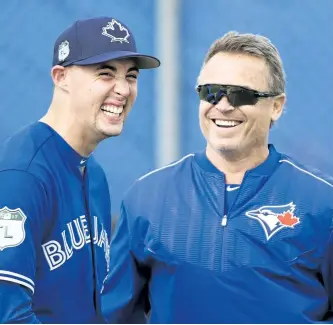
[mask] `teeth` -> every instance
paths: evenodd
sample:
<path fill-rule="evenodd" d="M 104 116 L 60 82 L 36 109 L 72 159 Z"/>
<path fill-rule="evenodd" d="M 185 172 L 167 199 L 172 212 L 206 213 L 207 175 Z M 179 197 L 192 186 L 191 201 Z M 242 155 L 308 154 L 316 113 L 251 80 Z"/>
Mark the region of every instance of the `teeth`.
<path fill-rule="evenodd" d="M 102 104 L 101 109 L 104 111 L 108 112 L 117 114 L 121 114 L 123 111 L 123 106 L 120 107 L 112 105 L 103 105 Z M 109 115 L 108 113 L 107 115 Z"/>
<path fill-rule="evenodd" d="M 112 113 L 108 111 L 103 111 L 104 114 L 108 116 L 114 117 L 118 117 L 121 115 L 117 113 Z"/>
<path fill-rule="evenodd" d="M 222 120 L 215 119 L 215 124 L 219 126 L 223 126 L 232 127 L 240 124 L 242 122 L 238 121 Z"/>

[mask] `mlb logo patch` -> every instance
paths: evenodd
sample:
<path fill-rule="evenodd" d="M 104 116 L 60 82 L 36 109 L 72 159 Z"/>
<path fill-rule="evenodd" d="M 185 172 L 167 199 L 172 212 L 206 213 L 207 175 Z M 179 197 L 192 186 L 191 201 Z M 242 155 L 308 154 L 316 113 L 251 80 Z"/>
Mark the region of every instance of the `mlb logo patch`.
<path fill-rule="evenodd" d="M 267 240 L 268 240 L 275 234 L 279 231 L 285 228 L 293 228 L 300 223 L 300 218 L 294 215 L 296 205 L 291 202 L 285 205 L 269 206 L 263 206 L 257 209 L 249 211 L 245 213 L 248 217 L 256 220 L 260 223 L 265 233 Z"/>

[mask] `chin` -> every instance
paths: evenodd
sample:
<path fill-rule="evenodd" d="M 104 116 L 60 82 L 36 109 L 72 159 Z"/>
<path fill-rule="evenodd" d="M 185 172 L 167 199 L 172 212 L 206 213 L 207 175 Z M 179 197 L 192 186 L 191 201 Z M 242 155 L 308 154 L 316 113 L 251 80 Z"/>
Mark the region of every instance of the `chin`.
<path fill-rule="evenodd" d="M 223 156 L 228 157 L 231 159 L 240 155 L 242 155 L 243 150 L 243 146 L 239 143 L 220 143 L 222 142 L 216 143 L 212 143 L 211 141 L 210 146 L 215 152 L 216 152 L 222 155 Z"/>
<path fill-rule="evenodd" d="M 100 141 L 107 139 L 107 138 L 119 136 L 122 132 L 122 130 L 112 130 L 100 129 L 99 132 L 100 137 Z"/>
<path fill-rule="evenodd" d="M 241 150 L 242 146 L 240 142 L 238 141 L 232 141 L 231 139 L 226 141 L 226 139 L 219 139 L 217 142 L 215 138 L 215 141 L 209 141 L 210 145 L 215 151 L 226 152 L 231 152 Z"/>
<path fill-rule="evenodd" d="M 107 137 L 114 137 L 119 136 L 122 132 L 122 130 L 115 130 L 111 131 L 104 131 L 103 134 Z"/>
<path fill-rule="evenodd" d="M 223 145 L 224 146 L 219 145 L 221 146 L 217 146 L 215 150 L 221 152 L 221 153 L 230 154 L 236 152 L 237 152 L 241 149 L 240 148 L 239 146 Z"/>
<path fill-rule="evenodd" d="M 105 138 L 109 137 L 113 137 L 117 136 L 121 134 L 123 130 L 123 123 L 121 123 L 117 124 L 110 125 L 104 124 L 96 125 L 96 127 L 100 134 L 102 134 Z"/>

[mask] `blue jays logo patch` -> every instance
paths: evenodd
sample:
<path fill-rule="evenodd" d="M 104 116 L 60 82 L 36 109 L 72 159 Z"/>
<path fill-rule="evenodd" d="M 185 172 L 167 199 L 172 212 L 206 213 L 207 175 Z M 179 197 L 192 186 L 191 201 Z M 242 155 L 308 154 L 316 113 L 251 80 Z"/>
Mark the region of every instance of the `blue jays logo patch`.
<path fill-rule="evenodd" d="M 294 215 L 296 205 L 291 202 L 285 205 L 271 206 L 263 206 L 255 210 L 248 211 L 245 213 L 248 217 L 256 220 L 260 223 L 264 230 L 267 240 L 268 240 L 275 234 L 279 231 L 284 228 L 293 228 L 300 223 L 300 219 Z"/>

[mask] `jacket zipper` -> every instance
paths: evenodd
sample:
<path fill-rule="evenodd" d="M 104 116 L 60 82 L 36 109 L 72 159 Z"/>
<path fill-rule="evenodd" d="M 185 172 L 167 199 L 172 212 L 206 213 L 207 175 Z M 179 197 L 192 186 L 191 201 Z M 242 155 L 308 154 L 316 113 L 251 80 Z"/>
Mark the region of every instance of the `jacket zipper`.
<path fill-rule="evenodd" d="M 227 230 L 228 216 L 225 210 L 226 203 L 225 201 L 224 204 L 224 214 L 221 220 L 221 226 L 223 227 L 222 232 L 222 258 L 221 265 L 222 273 L 225 269 L 225 254 L 227 249 L 226 246 L 225 239 Z M 241 184 L 240 185 L 240 189 L 239 187 L 238 193 L 234 201 L 230 207 L 228 213 L 229 215 L 229 217 L 232 210 L 236 203 L 239 196 L 239 194 L 242 189 L 242 185 L 244 182 L 247 175 L 247 172 L 246 172 L 243 179 Z M 226 201 L 226 195 L 225 193 L 224 200 Z"/>
<path fill-rule="evenodd" d="M 221 221 L 221 226 L 225 227 L 227 224 L 227 217 L 228 219 L 227 215 L 224 215 Z"/>
<path fill-rule="evenodd" d="M 85 204 L 86 216 L 88 220 L 89 226 L 89 231 L 91 240 L 90 244 L 91 250 L 91 259 L 93 267 L 93 280 L 94 284 L 93 295 L 93 300 L 96 313 L 96 315 L 99 315 L 99 311 L 98 294 L 98 287 L 97 274 L 96 259 L 93 240 L 94 236 L 93 230 L 94 228 L 94 224 L 92 223 L 92 219 L 90 213 L 88 199 L 89 192 L 86 187 L 86 183 L 85 178 L 88 178 L 88 175 L 83 175 L 82 182 L 82 188 L 84 199 Z M 87 170 L 85 170 L 86 174 Z"/>
<path fill-rule="evenodd" d="M 221 267 L 221 271 L 224 272 L 225 266 L 225 259 L 226 245 L 225 241 L 226 233 L 226 227 L 228 218 L 226 214 L 222 217 L 221 224 L 222 228 L 222 248 Z"/>

